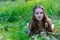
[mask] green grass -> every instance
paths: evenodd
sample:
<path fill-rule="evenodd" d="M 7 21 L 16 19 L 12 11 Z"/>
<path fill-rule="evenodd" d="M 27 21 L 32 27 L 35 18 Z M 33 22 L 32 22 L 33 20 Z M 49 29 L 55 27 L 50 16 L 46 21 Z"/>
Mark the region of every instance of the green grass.
<path fill-rule="evenodd" d="M 28 38 L 28 34 L 27 33 L 28 29 L 27 24 L 31 19 L 33 11 L 32 13 L 32 11 L 34 6 L 37 5 L 42 5 L 44 7 L 45 11 L 45 13 L 52 19 L 54 26 L 55 24 L 54 31 L 56 35 L 57 36 L 53 35 L 55 36 L 51 36 L 51 40 L 55 40 L 60 39 L 56 37 L 59 37 L 60 33 L 60 18 L 59 20 L 60 12 L 60 5 L 59 7 L 60 1 L 58 0 L 48 0 L 50 1 L 46 0 L 39 0 L 41 1 L 37 0 L 33 1 L 33 0 L 32 1 L 28 1 L 28 2 L 18 0 L 18 1 L 11 2 L 11 1 L 0 2 L 0 40 L 9 40 L 7 39 L 12 40 L 31 40 L 31 38 Z M 38 40 L 44 40 L 44 36 L 40 37 L 37 37 Z"/>

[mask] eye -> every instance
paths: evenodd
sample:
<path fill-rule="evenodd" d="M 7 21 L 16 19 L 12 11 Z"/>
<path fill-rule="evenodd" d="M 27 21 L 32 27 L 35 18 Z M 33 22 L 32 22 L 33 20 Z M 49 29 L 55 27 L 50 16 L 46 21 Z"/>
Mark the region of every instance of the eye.
<path fill-rule="evenodd" d="M 36 14 L 38 14 L 37 12 Z"/>
<path fill-rule="evenodd" d="M 43 12 L 40 12 L 40 14 L 43 14 Z"/>

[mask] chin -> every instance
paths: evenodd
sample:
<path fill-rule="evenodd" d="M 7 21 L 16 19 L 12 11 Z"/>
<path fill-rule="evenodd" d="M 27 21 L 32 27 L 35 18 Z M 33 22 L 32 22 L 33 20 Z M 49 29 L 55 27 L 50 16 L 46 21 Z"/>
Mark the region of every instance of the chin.
<path fill-rule="evenodd" d="M 41 19 L 38 19 L 38 21 L 41 21 Z"/>

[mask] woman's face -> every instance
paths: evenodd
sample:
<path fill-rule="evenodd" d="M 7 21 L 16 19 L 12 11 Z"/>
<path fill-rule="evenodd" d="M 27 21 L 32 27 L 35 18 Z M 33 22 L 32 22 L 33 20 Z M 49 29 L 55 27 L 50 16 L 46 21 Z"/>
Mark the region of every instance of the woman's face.
<path fill-rule="evenodd" d="M 43 10 L 41 8 L 37 8 L 36 10 L 35 8 L 35 12 L 34 15 L 37 20 L 40 21 L 43 19 Z"/>

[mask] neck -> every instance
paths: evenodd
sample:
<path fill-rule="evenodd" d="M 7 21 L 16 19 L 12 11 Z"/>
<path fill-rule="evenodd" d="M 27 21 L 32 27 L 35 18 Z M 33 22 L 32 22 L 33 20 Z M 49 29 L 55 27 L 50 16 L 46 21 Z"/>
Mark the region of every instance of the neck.
<path fill-rule="evenodd" d="M 42 22 L 42 20 L 41 20 L 37 22 Z"/>
<path fill-rule="evenodd" d="M 44 21 L 40 20 L 42 21 L 38 21 L 38 23 L 42 23 Z"/>

